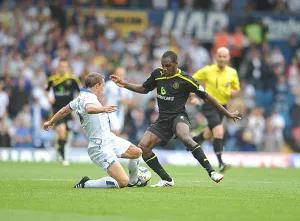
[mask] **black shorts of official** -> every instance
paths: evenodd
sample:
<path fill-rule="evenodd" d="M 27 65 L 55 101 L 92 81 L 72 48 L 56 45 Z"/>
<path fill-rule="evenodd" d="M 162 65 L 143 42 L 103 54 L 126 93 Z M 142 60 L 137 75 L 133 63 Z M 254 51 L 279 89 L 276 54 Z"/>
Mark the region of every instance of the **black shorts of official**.
<path fill-rule="evenodd" d="M 155 123 L 151 124 L 147 130 L 148 131 L 152 132 L 154 134 L 164 142 L 160 145 L 166 145 L 176 132 L 176 127 L 177 123 L 182 122 L 188 125 L 189 126 L 189 130 L 191 130 L 191 126 L 190 121 L 187 114 L 185 113 L 183 114 L 178 114 L 173 116 L 175 117 L 171 117 L 168 119 L 158 119 Z"/>
<path fill-rule="evenodd" d="M 61 124 L 65 124 L 68 131 L 71 129 L 69 125 L 69 123 L 72 119 L 71 115 L 70 114 L 68 115 L 62 119 L 60 120 L 55 123 L 55 126 L 57 126 Z M 56 112 L 60 110 L 53 109 L 54 113 L 58 113 Z"/>
<path fill-rule="evenodd" d="M 203 104 L 202 107 L 202 111 L 208 122 L 208 126 L 211 131 L 214 127 L 215 127 L 221 124 L 224 117 L 224 115 L 216 110 L 212 105 L 207 104 Z M 221 105 L 225 108 L 226 108 L 226 105 Z"/>
<path fill-rule="evenodd" d="M 69 115 L 64 118 L 60 120 L 55 123 L 55 126 L 58 126 L 60 124 L 65 124 L 68 131 L 70 130 L 69 122 L 72 120 L 71 115 Z"/>

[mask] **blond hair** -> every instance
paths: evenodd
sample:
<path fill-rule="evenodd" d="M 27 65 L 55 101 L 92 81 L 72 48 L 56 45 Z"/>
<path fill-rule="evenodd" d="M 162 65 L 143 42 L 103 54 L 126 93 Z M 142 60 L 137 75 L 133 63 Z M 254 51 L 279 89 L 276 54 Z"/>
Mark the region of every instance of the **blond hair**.
<path fill-rule="evenodd" d="M 85 78 L 85 84 L 86 88 L 90 88 L 97 84 L 98 83 L 100 83 L 100 86 L 104 81 L 105 77 L 99 73 L 95 72 L 90 72 Z"/>

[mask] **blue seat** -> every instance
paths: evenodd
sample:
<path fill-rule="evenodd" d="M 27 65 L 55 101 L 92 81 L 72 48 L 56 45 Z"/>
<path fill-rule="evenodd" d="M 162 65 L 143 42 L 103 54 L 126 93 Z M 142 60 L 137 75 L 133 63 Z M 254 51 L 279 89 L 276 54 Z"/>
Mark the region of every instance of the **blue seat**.
<path fill-rule="evenodd" d="M 285 125 L 284 132 L 285 136 L 289 137 L 291 136 L 292 122 L 291 117 L 289 113 L 290 112 L 282 112 L 278 113 L 282 116 L 283 116 L 283 117 L 285 121 Z"/>
<path fill-rule="evenodd" d="M 257 90 L 255 96 L 255 100 L 256 106 L 260 106 L 264 108 L 265 109 L 265 113 L 268 114 L 270 113 L 273 107 L 273 92 L 270 90 L 267 91 Z"/>

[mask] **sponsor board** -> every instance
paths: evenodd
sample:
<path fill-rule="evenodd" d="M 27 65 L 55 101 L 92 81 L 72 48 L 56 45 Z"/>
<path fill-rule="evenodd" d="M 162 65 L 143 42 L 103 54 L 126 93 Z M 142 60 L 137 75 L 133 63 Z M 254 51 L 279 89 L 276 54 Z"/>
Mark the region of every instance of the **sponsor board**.
<path fill-rule="evenodd" d="M 98 10 L 97 13 L 98 16 L 105 16 L 108 20 L 111 23 L 115 24 L 118 29 L 120 29 L 123 35 L 126 35 L 131 32 L 140 32 L 146 30 L 148 26 L 148 16 L 147 12 L 132 10 Z"/>
<path fill-rule="evenodd" d="M 225 13 L 212 12 L 206 13 L 202 12 L 170 11 L 166 11 L 164 14 L 163 19 L 161 24 L 162 28 L 162 32 L 166 34 L 168 33 L 172 33 L 175 35 L 179 35 L 183 33 L 187 33 L 187 34 L 195 36 L 196 38 L 205 42 L 210 42 L 214 40 L 214 33 L 222 27 L 227 27 L 229 24 L 229 18 Z"/>
<path fill-rule="evenodd" d="M 289 157 L 289 163 L 290 167 L 296 168 L 300 168 L 300 154 L 290 154 Z"/>
<path fill-rule="evenodd" d="M 179 11 L 173 10 L 171 11 L 149 11 L 149 21 L 157 25 L 161 25 L 162 32 L 166 34 L 171 33 L 176 35 L 186 33 L 195 37 L 202 42 L 213 42 L 216 31 L 223 27 L 227 28 L 232 31 L 235 27 L 244 25 L 246 22 L 251 20 L 257 22 L 261 19 L 264 24 L 268 27 L 268 39 L 271 41 L 275 41 L 286 40 L 293 33 L 300 34 L 300 15 L 295 15 L 291 16 L 287 15 L 277 15 L 269 13 L 260 13 L 254 12 L 246 15 L 242 14 L 215 12 L 189 11 Z"/>
<path fill-rule="evenodd" d="M 300 154 L 291 154 L 269 153 L 253 153 L 235 152 L 230 153 L 224 153 L 223 155 L 224 161 L 229 163 L 237 167 L 264 167 L 269 168 L 274 167 L 285 168 L 289 167 L 300 168 Z M 0 161 L 29 162 L 53 162 L 57 160 L 56 152 L 55 149 L 42 150 L 30 149 L 26 149 L 8 148 L 6 149 L 0 149 Z M 177 151 L 155 150 L 155 152 L 159 160 L 163 164 L 182 166 L 198 166 L 199 164 L 194 158 L 191 153 L 184 151 Z M 67 155 L 69 160 L 74 163 L 92 163 L 87 153 L 86 148 L 74 148 L 70 151 L 68 151 Z M 207 157 L 213 166 L 217 166 L 217 161 L 216 157 L 214 153 L 207 153 Z M 120 162 L 126 162 L 126 159 L 120 159 Z"/>

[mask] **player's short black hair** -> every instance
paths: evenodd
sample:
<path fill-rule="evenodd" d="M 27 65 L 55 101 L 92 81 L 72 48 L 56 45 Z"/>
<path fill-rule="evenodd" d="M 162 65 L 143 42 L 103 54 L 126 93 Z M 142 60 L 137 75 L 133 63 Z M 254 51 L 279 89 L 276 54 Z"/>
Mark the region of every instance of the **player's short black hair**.
<path fill-rule="evenodd" d="M 174 63 L 178 61 L 178 58 L 176 53 L 172 51 L 167 51 L 162 55 L 162 59 L 169 58 L 170 58 L 173 63 L 174 61 Z"/>
<path fill-rule="evenodd" d="M 85 78 L 85 86 L 86 88 L 90 88 L 97 84 L 98 83 L 102 84 L 104 80 L 104 76 L 96 72 L 92 72 L 88 74 Z"/>

